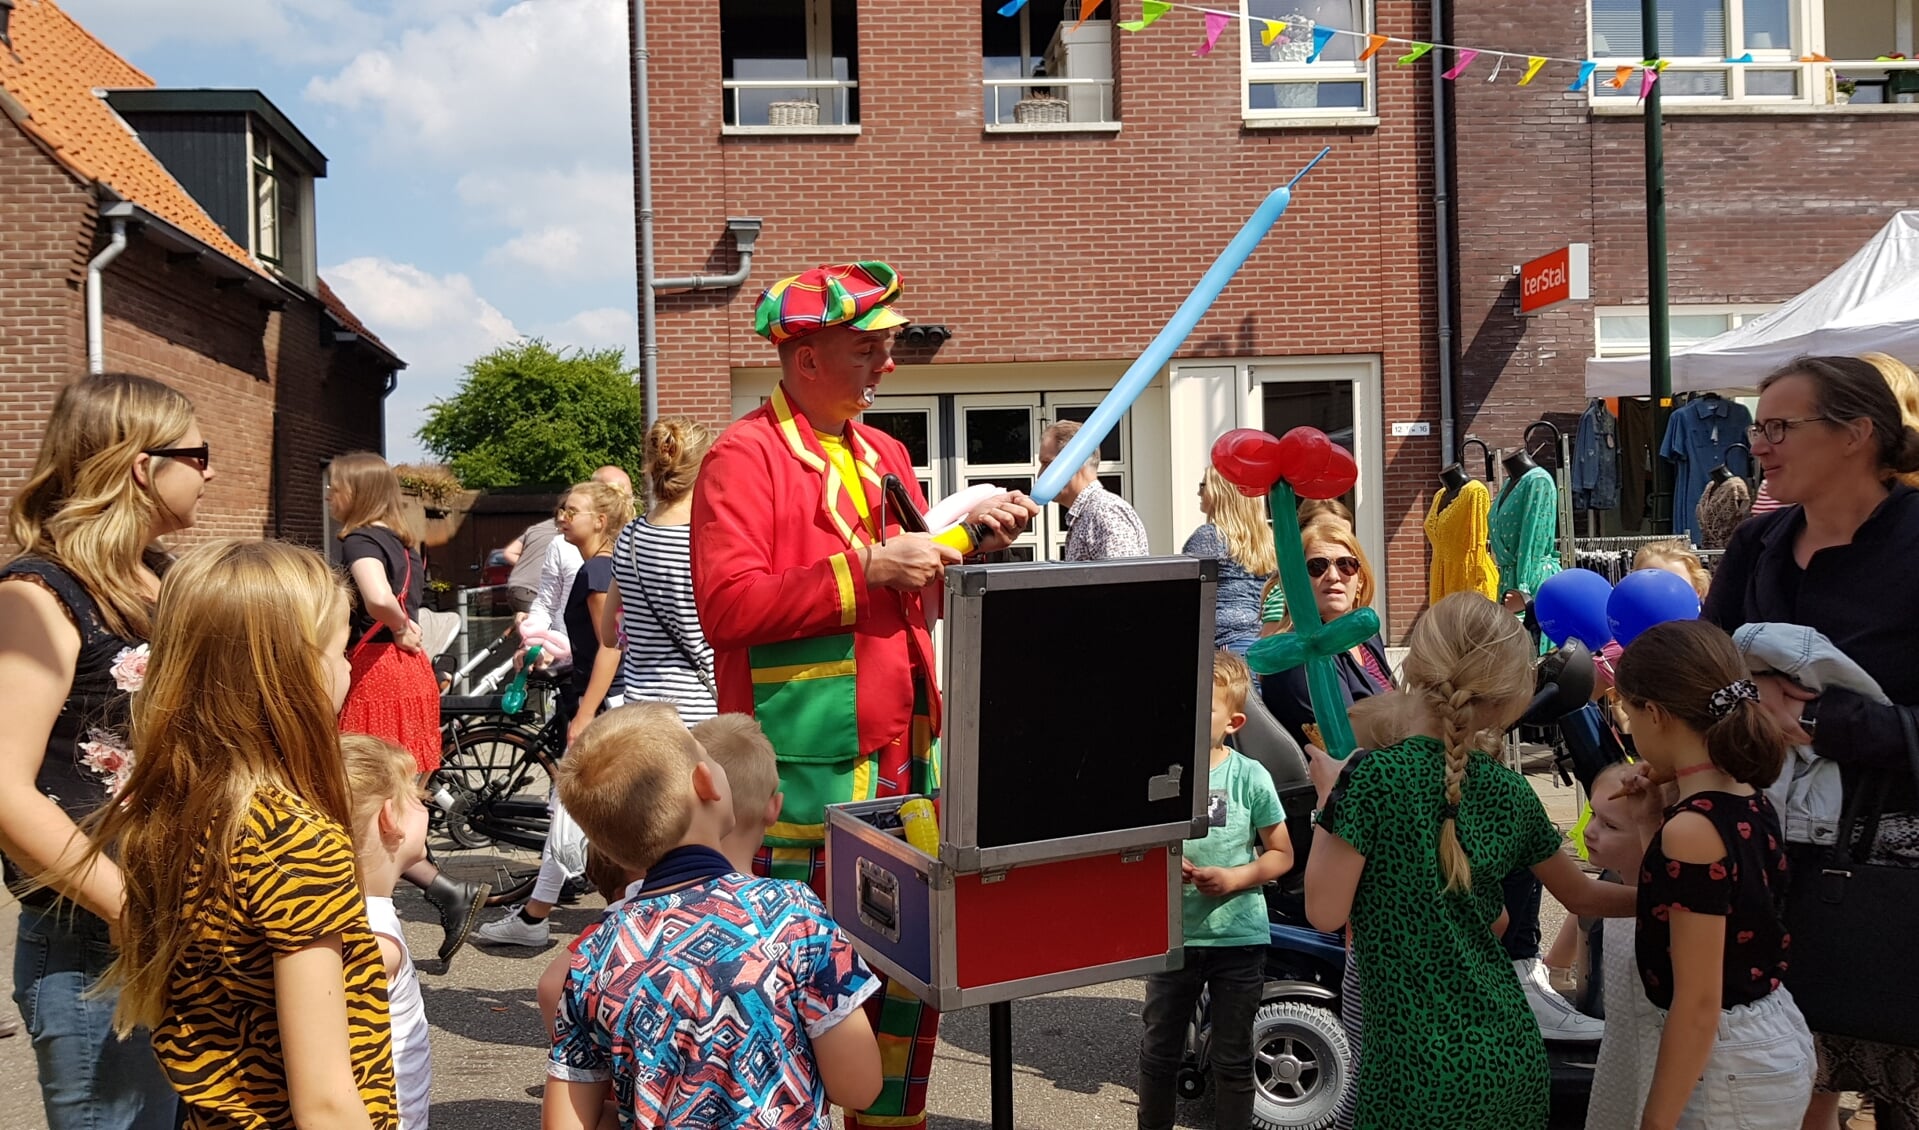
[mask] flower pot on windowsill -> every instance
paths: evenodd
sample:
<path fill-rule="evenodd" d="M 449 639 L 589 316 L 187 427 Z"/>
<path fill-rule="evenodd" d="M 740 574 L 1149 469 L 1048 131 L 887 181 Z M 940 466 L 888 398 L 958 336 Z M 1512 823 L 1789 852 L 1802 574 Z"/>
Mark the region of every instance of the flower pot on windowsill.
<path fill-rule="evenodd" d="M 1836 90 L 1833 97 L 1834 104 L 1839 105 L 1849 104 L 1852 97 L 1852 91 Z"/>
<path fill-rule="evenodd" d="M 818 126 L 820 119 L 820 106 L 816 101 L 778 101 L 769 104 L 769 125 L 777 127 L 795 127 Z"/>

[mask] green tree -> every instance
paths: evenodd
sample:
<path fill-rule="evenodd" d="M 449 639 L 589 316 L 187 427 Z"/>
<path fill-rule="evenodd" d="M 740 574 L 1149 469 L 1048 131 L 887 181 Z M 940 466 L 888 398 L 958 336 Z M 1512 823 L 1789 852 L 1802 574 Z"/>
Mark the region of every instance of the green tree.
<path fill-rule="evenodd" d="M 585 480 L 599 465 L 612 464 L 637 470 L 643 461 L 644 415 L 641 392 L 620 348 L 560 352 L 536 338 L 501 346 L 469 364 L 458 391 L 448 399 L 434 402 L 418 435 L 426 449 L 449 464 L 468 488 L 562 485 Z"/>

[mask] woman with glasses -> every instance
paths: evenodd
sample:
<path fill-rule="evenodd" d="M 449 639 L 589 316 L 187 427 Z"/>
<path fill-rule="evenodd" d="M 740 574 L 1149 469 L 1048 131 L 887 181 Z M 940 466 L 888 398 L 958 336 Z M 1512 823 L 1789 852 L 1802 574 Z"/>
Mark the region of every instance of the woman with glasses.
<path fill-rule="evenodd" d="M 144 679 L 153 603 L 168 559 L 159 539 L 192 528 L 198 504 L 212 478 L 208 448 L 188 399 L 165 384 L 139 376 L 107 374 L 69 383 L 56 398 L 31 475 L 10 504 L 9 531 L 22 552 L 0 567 L 0 747 L 0 843 L 10 889 L 75 861 L 86 844 L 76 824 L 112 801 L 132 771 L 129 701 Z M 113 955 L 112 934 L 122 912 L 125 891 L 119 869 L 103 858 L 83 883 L 37 889 L 21 896 L 14 964 L 14 994 L 33 1046 L 49 1130 L 172 1130 L 178 1102 L 142 1031 L 122 1042 L 110 1029 L 118 993 L 99 984 Z"/>
<path fill-rule="evenodd" d="M 349 653 L 353 680 L 340 717 L 341 732 L 377 736 L 412 753 L 423 779 L 441 765 L 439 684 L 423 645 L 418 618 L 427 584 L 424 559 L 406 520 L 398 476 L 381 456 L 364 451 L 337 456 L 327 467 L 329 513 L 336 522 L 355 601 L 350 616 Z M 449 880 L 431 860 L 417 864 L 404 874 L 436 908 L 444 932 L 438 957 L 448 965 L 475 923 L 490 885 Z"/>
<path fill-rule="evenodd" d="M 1308 574 L 1322 623 L 1328 622 L 1356 608 L 1372 605 L 1376 589 L 1374 576 L 1350 524 L 1323 517 L 1307 525 L 1301 532 Z M 1304 728 L 1315 720 L 1304 667 L 1262 677 L 1261 698 L 1270 712 L 1302 746 L 1312 743 Z M 1394 686 L 1381 638 L 1377 635 L 1335 658 L 1345 703 L 1391 691 Z M 1290 612 L 1278 627 L 1281 632 L 1291 630 Z"/>
<path fill-rule="evenodd" d="M 1750 444 L 1772 494 L 1785 508 L 1744 522 L 1735 532 L 1711 585 L 1702 616 L 1729 631 L 1750 623 L 1794 624 L 1812 628 L 1876 681 L 1893 706 L 1835 687 L 1816 694 L 1779 675 L 1757 675 L 1762 701 L 1792 742 L 1840 765 L 1849 787 L 1858 787 L 1864 769 L 1890 770 L 1875 859 L 1891 848 L 1907 865 L 1918 864 L 1919 826 L 1900 712 L 1919 705 L 1919 665 L 1912 662 L 1913 640 L 1919 637 L 1919 587 L 1904 582 L 1919 554 L 1919 492 L 1899 478 L 1919 470 L 1919 438 L 1880 368 L 1862 357 L 1802 357 L 1763 380 Z M 1821 1067 L 1807 1127 L 1835 1127 L 1838 1092 L 1850 1090 L 1872 1095 L 1879 1125 L 1904 1130 L 1919 1126 L 1919 1051 L 1815 1033 Z M 1830 929 L 1871 929 L 1870 924 L 1835 917 Z M 1860 992 L 1872 992 L 1874 969 L 1859 969 Z"/>

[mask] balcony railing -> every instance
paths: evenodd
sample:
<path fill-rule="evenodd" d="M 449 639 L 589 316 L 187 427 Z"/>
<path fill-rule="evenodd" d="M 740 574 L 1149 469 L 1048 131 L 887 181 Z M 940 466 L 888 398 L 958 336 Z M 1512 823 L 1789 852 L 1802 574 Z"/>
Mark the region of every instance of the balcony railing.
<path fill-rule="evenodd" d="M 1686 58 L 1669 60 L 1659 80 L 1663 100 L 1669 105 L 1786 105 L 1809 106 L 1897 104 L 1919 104 L 1919 60 L 1802 60 L 1781 51 L 1775 58 L 1756 51 L 1752 62 L 1733 64 L 1722 59 Z M 1644 71 L 1636 59 L 1601 59 L 1592 82 L 1593 98 L 1601 104 L 1635 101 L 1640 97 Z M 1611 88 L 1606 81 L 1619 65 L 1635 67 L 1623 88 Z M 1842 78 L 1856 84 L 1849 98 L 1836 88 Z"/>
<path fill-rule="evenodd" d="M 1113 111 L 1113 80 L 1089 78 L 983 79 L 987 128 L 1068 130 L 1081 127 L 1111 127 L 1117 124 Z"/>
<path fill-rule="evenodd" d="M 726 79 L 722 84 L 727 102 L 726 122 L 728 130 L 781 132 L 813 130 L 839 130 L 858 125 L 853 94 L 859 84 L 854 80 L 822 79 L 776 79 L 754 80 Z"/>

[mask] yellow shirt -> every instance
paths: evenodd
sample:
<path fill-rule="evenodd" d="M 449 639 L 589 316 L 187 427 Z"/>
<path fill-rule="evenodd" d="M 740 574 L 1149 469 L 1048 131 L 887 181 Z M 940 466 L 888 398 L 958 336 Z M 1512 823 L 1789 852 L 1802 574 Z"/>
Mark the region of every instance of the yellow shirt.
<path fill-rule="evenodd" d="M 837 472 L 857 511 L 870 533 L 876 531 L 858 467 L 851 450 L 844 438 L 815 430 L 815 435 L 827 457 Z M 963 525 L 935 535 L 934 540 L 950 546 L 963 554 L 971 553 L 975 547 L 970 535 Z"/>
<path fill-rule="evenodd" d="M 1469 480 L 1449 504 L 1442 504 L 1447 491 L 1442 487 L 1434 496 L 1424 525 L 1432 550 L 1428 598 L 1434 601 L 1458 591 L 1478 592 L 1495 601 L 1500 599 L 1499 571 L 1488 546 L 1491 496 L 1487 485 L 1477 480 Z"/>

